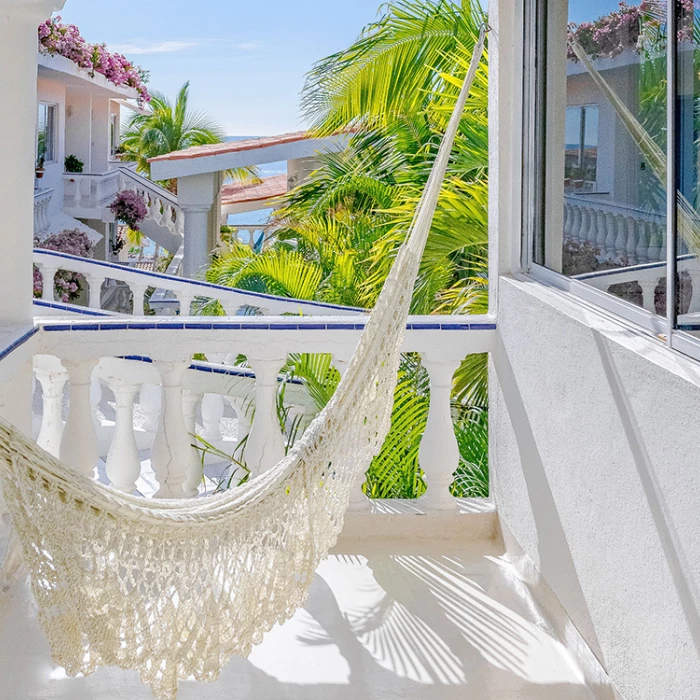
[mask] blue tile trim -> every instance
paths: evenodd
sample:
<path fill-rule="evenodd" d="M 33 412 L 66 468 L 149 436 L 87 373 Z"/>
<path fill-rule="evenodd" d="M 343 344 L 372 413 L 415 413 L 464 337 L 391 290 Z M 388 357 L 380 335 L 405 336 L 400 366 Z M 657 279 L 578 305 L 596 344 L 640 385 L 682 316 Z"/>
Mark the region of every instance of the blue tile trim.
<path fill-rule="evenodd" d="M 247 323 L 183 321 L 142 321 L 131 320 L 126 322 L 85 323 L 81 321 L 69 324 L 46 321 L 41 325 L 47 332 L 72 330 L 79 331 L 149 330 L 323 330 L 327 331 L 348 330 L 363 331 L 366 323 L 351 324 L 330 322 L 324 323 Z M 474 331 L 497 330 L 497 323 L 441 322 L 416 322 L 407 324 L 407 330 Z"/>
<path fill-rule="evenodd" d="M 35 327 L 26 332 L 0 351 L 0 361 L 4 359 L 15 350 L 25 343 L 36 334 L 40 331 L 39 327 Z"/>
<path fill-rule="evenodd" d="M 255 373 L 251 370 L 243 368 L 235 367 L 211 366 L 202 364 L 194 361 L 188 368 L 189 370 L 222 375 L 249 378 L 255 378 Z M 118 358 L 124 360 L 135 361 L 152 364 L 154 362 L 150 357 L 137 355 L 129 355 Z M 288 380 L 288 383 L 299 385 L 304 383 L 298 379 Z M 284 377 L 280 377 L 278 381 L 283 381 Z"/>
<path fill-rule="evenodd" d="M 281 302 L 286 302 L 290 304 L 302 304 L 321 309 L 328 309 L 364 313 L 368 310 L 362 308 L 345 306 L 315 301 L 283 297 L 218 285 L 204 281 L 187 279 L 159 273 L 127 267 L 104 261 L 84 258 L 54 251 L 43 249 L 34 249 L 34 252 L 53 257 L 89 264 L 108 269 L 112 269 L 144 276 L 155 281 L 159 279 L 171 282 L 183 283 L 219 291 L 233 292 L 257 300 L 263 300 Z M 149 286 L 158 287 L 157 283 Z"/>
<path fill-rule="evenodd" d="M 110 317 L 111 314 L 101 311 L 84 307 L 71 306 L 55 302 L 49 302 L 39 299 L 35 299 L 33 302 L 34 306 L 45 308 L 49 308 L 82 315 L 104 317 Z"/>

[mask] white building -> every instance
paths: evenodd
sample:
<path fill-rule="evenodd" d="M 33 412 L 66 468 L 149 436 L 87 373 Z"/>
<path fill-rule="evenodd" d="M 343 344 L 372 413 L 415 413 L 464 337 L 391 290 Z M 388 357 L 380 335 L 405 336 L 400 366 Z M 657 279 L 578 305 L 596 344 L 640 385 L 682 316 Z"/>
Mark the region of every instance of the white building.
<path fill-rule="evenodd" d="M 584 279 L 563 275 L 567 85 L 567 22 L 592 4 L 577 0 L 496 0 L 490 4 L 490 308 L 486 317 L 412 318 L 404 349 L 421 353 L 431 381 L 430 414 L 420 457 L 432 497 L 410 503 L 368 503 L 359 489 L 338 546 L 318 570 L 309 600 L 290 622 L 272 630 L 247 660 L 235 659 L 213 685 L 182 683 L 182 698 L 305 698 L 556 700 L 696 700 L 700 695 L 700 457 L 700 345 L 693 322 L 670 303 L 664 315 L 609 294 Z M 33 317 L 31 286 L 36 93 L 36 25 L 63 3 L 50 0 L 0 0 L 0 49 L 5 101 L 0 108 L 0 162 L 14 165 L 0 170 L 3 255 L 0 259 L 0 415 L 31 434 L 33 375 L 44 390 L 38 442 L 88 475 L 100 464 L 101 478 L 124 491 L 147 482 L 162 495 L 191 496 L 192 456 L 189 432 L 221 431 L 223 413 L 233 406 L 248 437 L 247 458 L 262 470 L 285 451 L 274 402 L 278 372 L 289 352 L 331 353 L 342 372 L 365 321 L 343 309 L 308 303 L 302 310 L 315 318 L 274 317 L 300 310 L 300 303 L 164 277 L 157 278 L 180 297 L 182 318 L 158 320 L 90 317 Z M 10 698 L 149 698 L 134 674 L 110 668 L 73 680 L 51 662 L 27 588 L 13 583 L 0 601 L 0 696 Z M 490 353 L 491 500 L 454 503 L 448 490 L 457 457 L 449 403 L 452 374 L 466 355 Z M 607 211 L 602 222 L 579 209 L 571 237 L 605 230 L 606 256 L 645 243 L 666 249 L 666 298 L 675 300 L 677 272 L 698 258 L 687 213 L 670 206 L 666 219 L 632 227 L 621 211 Z M 220 189 L 217 173 L 232 163 L 227 155 L 213 168 L 194 159 L 179 205 L 191 207 L 202 233 Z M 95 281 L 120 274 L 140 293 L 156 279 L 100 263 L 43 257 L 43 270 L 79 268 Z M 670 202 L 677 202 L 675 187 L 692 205 L 691 186 L 680 178 L 675 155 L 688 132 L 676 122 L 672 105 L 666 159 Z M 228 318 L 188 318 L 189 302 L 197 295 L 221 299 Z M 670 56 L 669 104 L 676 104 L 674 87 L 699 92 L 672 50 Z M 155 432 L 167 449 L 143 472 L 139 449 Z M 229 352 L 253 356 L 252 373 L 237 375 L 225 362 Z M 232 318 L 238 307 L 255 304 L 269 315 L 248 319 Z M 252 393 L 257 407 L 248 433 L 240 403 Z M 101 390 L 114 397 L 110 421 L 96 411 Z M 64 387 L 68 388 L 69 407 L 65 426 L 61 414 Z M 191 363 L 195 353 L 205 353 L 209 363 Z M 679 252 L 674 244 L 682 235 L 689 252 Z M 135 430 L 134 411 L 145 418 Z M 300 398 L 294 410 L 307 411 Z"/>

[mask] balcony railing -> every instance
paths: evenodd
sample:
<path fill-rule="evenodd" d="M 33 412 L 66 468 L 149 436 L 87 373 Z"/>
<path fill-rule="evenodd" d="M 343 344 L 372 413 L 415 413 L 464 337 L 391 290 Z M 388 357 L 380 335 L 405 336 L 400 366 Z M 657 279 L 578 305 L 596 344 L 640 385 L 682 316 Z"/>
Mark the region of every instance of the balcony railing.
<path fill-rule="evenodd" d="M 566 195 L 564 199 L 564 237 L 576 243 L 587 244 L 598 249 L 600 257 L 623 260 L 631 265 L 650 262 L 657 262 L 665 258 L 666 241 L 665 217 L 659 214 L 597 200 L 586 196 Z"/>
<path fill-rule="evenodd" d="M 143 316 L 145 293 L 150 288 L 156 288 L 171 293 L 179 303 L 181 315 L 186 316 L 190 314 L 192 302 L 197 298 L 218 301 L 227 315 L 233 316 L 252 308 L 263 315 L 288 313 L 292 314 L 325 315 L 357 314 L 365 312 L 360 309 L 304 300 L 287 299 L 271 295 L 230 288 L 205 282 L 137 269 L 117 264 L 83 258 L 53 251 L 35 249 L 34 260 L 44 278 L 53 278 L 58 270 L 66 270 L 84 275 L 89 287 L 89 307 L 96 309 L 102 308 L 102 286 L 107 279 L 126 283 L 133 294 L 133 315 Z M 43 284 L 43 300 L 53 302 L 53 285 Z"/>
<path fill-rule="evenodd" d="M 157 497 L 194 497 L 201 491 L 203 467 L 200 455 L 192 445 L 198 406 L 202 416 L 202 438 L 221 444 L 220 424 L 225 404 L 233 406 L 238 422 L 238 442 L 245 437 L 244 462 L 253 466 L 253 475 L 266 471 L 284 456 L 286 439 L 277 414 L 277 387 L 280 371 L 290 353 L 331 353 L 341 374 L 349 362 L 366 320 L 357 318 L 311 319 L 281 317 L 265 319 L 209 319 L 195 318 L 122 321 L 118 319 L 40 322 L 34 367 L 44 400 L 38 435 L 38 444 L 93 478 L 101 456 L 105 461 L 104 478 L 115 488 L 132 493 L 143 475 L 140 451 L 148 448 Z M 452 376 L 466 355 L 491 351 L 496 326 L 489 317 L 412 317 L 407 327 L 404 351 L 419 352 L 430 379 L 430 409 L 419 457 L 429 488 L 431 507 L 450 507 L 455 503 L 449 491 L 460 459 L 449 407 Z M 293 386 L 284 394 L 292 413 L 308 424 L 316 410 L 301 386 Z M 103 388 L 108 387 L 114 397 L 114 422 L 106 428 L 96 414 Z M 240 354 L 247 356 L 250 370 L 230 365 L 231 357 Z M 63 392 L 67 386 L 69 401 L 66 423 L 62 421 Z M 361 478 L 356 487 L 353 500 L 358 504 L 364 502 Z M 134 426 L 135 405 L 144 420 L 137 431 Z M 194 353 L 203 353 L 210 362 L 190 362 Z"/>
<path fill-rule="evenodd" d="M 109 210 L 109 206 L 120 191 L 128 190 L 138 192 L 144 199 L 148 212 L 146 220 L 167 231 L 171 239 L 169 249 L 177 250 L 184 231 L 184 214 L 177 202 L 177 198 L 166 190 L 135 172 L 130 168 L 122 166 L 101 174 L 64 173 L 64 210 L 70 215 L 85 218 L 94 218 L 106 221 L 114 221 L 113 215 Z"/>
<path fill-rule="evenodd" d="M 34 198 L 34 236 L 39 235 L 46 232 L 49 228 L 50 224 L 49 208 L 52 197 L 54 193 L 54 189 L 44 189 L 35 191 Z"/>

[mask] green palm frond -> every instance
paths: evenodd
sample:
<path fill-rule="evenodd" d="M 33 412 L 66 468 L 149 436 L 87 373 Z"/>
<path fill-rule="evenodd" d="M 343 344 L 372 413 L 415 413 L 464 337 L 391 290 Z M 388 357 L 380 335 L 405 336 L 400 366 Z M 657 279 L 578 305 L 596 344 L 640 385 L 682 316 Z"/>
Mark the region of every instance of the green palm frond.
<path fill-rule="evenodd" d="M 347 126 L 360 123 L 366 126 L 387 126 L 396 114 L 413 114 L 422 111 L 426 95 L 438 89 L 444 73 L 454 74 L 458 66 L 453 52 L 460 45 L 472 50 L 485 17 L 478 3 L 467 0 L 461 2 L 420 0 L 399 0 L 385 6 L 383 16 L 365 29 L 357 41 L 348 49 L 332 55 L 318 62 L 307 77 L 302 100 L 303 110 L 319 130 L 328 133 Z"/>

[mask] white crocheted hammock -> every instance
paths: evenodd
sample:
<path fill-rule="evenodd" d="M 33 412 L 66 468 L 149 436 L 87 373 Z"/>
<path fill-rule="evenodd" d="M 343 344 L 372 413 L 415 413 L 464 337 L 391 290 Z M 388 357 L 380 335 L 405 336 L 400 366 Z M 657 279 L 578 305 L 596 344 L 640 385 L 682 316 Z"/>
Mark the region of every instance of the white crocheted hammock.
<path fill-rule="evenodd" d="M 406 242 L 402 246 L 353 357 L 336 393 L 281 462 L 251 482 L 216 496 L 187 500 L 148 500 L 119 493 L 72 470 L 7 425 L 0 425 L 0 464 L 4 493 L 31 577 L 33 591 L 54 661 L 71 675 L 92 673 L 101 664 L 136 670 L 160 700 L 175 699 L 179 680 L 191 677 L 212 682 L 233 655 L 246 656 L 274 624 L 286 621 L 305 601 L 316 568 L 337 540 L 348 505 L 350 489 L 378 452 L 389 429 L 401 347 L 415 280 L 463 109 L 483 51 L 483 30 L 463 87 Z"/>

